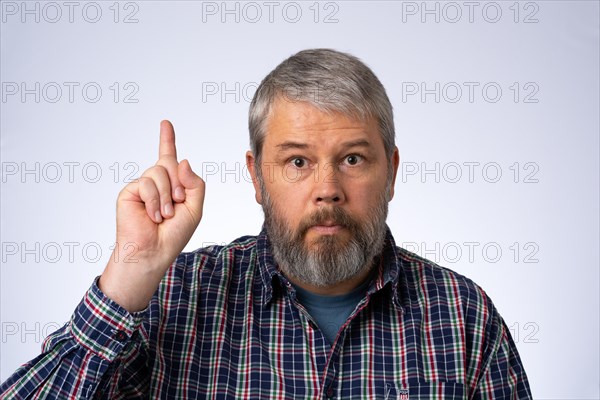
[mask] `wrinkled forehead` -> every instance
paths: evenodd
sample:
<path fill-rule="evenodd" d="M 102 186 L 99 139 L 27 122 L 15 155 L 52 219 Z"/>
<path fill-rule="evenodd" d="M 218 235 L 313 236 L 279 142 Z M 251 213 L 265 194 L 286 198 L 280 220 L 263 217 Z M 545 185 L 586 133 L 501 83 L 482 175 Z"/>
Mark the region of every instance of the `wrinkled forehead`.
<path fill-rule="evenodd" d="M 379 133 L 377 121 L 372 117 L 363 118 L 354 114 L 346 113 L 341 111 L 324 108 L 307 101 L 293 101 L 279 96 L 272 104 L 265 126 L 265 143 L 273 144 L 278 141 L 291 137 L 296 139 L 317 140 L 325 140 L 332 135 L 339 139 L 343 138 L 356 140 L 360 137 L 369 138 L 383 147 L 383 142 Z"/>
<path fill-rule="evenodd" d="M 273 99 L 268 106 L 268 116 L 271 116 L 275 109 L 280 110 L 294 108 L 315 109 L 325 113 L 341 116 L 345 116 L 350 119 L 365 121 L 373 117 L 367 104 L 356 104 L 356 100 L 353 101 L 347 97 L 335 96 L 323 96 L 320 92 L 314 93 L 313 92 L 281 90 L 274 93 Z"/>

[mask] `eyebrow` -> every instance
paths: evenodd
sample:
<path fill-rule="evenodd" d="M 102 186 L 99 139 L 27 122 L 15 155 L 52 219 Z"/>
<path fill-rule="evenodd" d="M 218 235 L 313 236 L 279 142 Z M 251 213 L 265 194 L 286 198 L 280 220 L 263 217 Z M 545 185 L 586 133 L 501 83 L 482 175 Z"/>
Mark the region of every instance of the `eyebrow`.
<path fill-rule="evenodd" d="M 300 142 L 286 141 L 282 143 L 275 146 L 281 150 L 296 149 L 306 149 L 311 147 L 309 144 Z M 370 147 L 370 143 L 366 140 L 362 139 L 352 141 L 343 143 L 342 146 L 343 148 L 362 147 Z"/>
<path fill-rule="evenodd" d="M 309 147 L 309 145 L 305 143 L 296 142 L 290 141 L 286 141 L 282 143 L 275 146 L 281 150 L 296 149 L 305 149 Z"/>

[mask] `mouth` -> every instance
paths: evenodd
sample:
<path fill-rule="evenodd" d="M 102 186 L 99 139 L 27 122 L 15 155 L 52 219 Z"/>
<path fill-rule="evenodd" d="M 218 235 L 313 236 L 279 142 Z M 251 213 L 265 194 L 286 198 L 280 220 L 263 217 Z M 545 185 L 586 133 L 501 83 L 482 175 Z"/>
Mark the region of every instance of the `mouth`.
<path fill-rule="evenodd" d="M 338 224 L 333 221 L 325 221 L 313 226 L 310 229 L 318 233 L 323 234 L 333 234 L 338 232 L 344 228 L 343 226 Z"/>

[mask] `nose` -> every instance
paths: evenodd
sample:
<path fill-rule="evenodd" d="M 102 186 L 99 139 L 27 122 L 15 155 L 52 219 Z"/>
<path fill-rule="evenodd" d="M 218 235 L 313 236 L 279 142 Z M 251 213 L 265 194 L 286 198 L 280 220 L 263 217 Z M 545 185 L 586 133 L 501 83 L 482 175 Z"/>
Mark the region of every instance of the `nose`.
<path fill-rule="evenodd" d="M 331 204 L 339 205 L 345 201 L 345 197 L 341 180 L 336 168 L 335 164 L 325 164 L 322 168 L 318 168 L 318 174 L 315 174 L 314 178 L 313 195 L 314 202 L 318 205 Z"/>

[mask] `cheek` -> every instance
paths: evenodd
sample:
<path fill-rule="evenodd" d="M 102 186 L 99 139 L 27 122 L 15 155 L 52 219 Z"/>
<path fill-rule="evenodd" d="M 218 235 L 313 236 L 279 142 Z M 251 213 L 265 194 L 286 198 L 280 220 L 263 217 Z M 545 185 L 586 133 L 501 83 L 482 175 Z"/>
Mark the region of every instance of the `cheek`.
<path fill-rule="evenodd" d="M 346 199 L 351 209 L 359 215 L 368 215 L 379 202 L 382 195 L 385 191 L 385 182 L 368 180 L 370 181 L 356 182 L 352 185 L 349 185 L 346 191 Z"/>
<path fill-rule="evenodd" d="M 303 213 L 306 209 L 306 205 L 308 200 L 306 188 L 298 182 L 294 183 L 290 182 L 274 182 L 266 186 L 272 200 L 273 206 L 280 216 L 284 218 L 288 222 L 295 225 L 304 217 Z"/>

